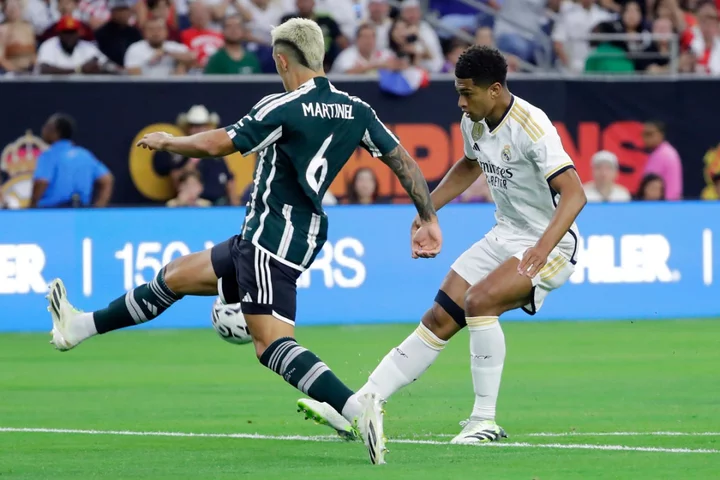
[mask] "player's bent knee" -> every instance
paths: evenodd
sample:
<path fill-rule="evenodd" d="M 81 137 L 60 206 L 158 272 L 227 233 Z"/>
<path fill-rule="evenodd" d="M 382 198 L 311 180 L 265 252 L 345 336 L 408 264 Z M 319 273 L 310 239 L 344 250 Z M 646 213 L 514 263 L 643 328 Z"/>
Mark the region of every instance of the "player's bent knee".
<path fill-rule="evenodd" d="M 499 315 L 500 296 L 498 291 L 486 282 L 481 282 L 473 287 L 466 293 L 465 300 L 465 310 L 469 316 L 484 315 Z"/>

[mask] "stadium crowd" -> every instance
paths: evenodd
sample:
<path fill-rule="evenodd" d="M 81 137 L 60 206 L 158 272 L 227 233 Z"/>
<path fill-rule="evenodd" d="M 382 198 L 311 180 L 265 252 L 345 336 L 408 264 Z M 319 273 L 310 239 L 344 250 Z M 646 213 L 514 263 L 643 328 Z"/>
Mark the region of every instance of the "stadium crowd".
<path fill-rule="evenodd" d="M 451 72 L 460 52 L 471 43 L 496 46 L 507 55 L 512 71 L 541 68 L 571 73 L 592 72 L 615 73 L 643 72 L 666 73 L 673 62 L 679 72 L 720 75 L 720 30 L 718 20 L 718 0 L 476 0 L 477 8 L 461 0 L 405 0 L 401 2 L 382 0 L 2 0 L 0 19 L 0 72 L 11 74 L 116 74 L 158 76 L 177 74 L 249 74 L 274 72 L 270 44 L 270 28 L 296 15 L 317 20 L 326 36 L 326 68 L 331 73 L 372 74 L 381 69 L 399 71 L 414 66 L 430 73 Z M 591 34 L 625 34 L 613 39 L 587 39 Z"/>

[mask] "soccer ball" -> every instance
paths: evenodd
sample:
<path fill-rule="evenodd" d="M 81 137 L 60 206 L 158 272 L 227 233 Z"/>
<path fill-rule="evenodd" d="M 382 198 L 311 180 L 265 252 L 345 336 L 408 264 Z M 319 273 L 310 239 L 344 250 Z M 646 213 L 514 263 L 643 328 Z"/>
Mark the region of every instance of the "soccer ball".
<path fill-rule="evenodd" d="M 213 326 L 217 334 L 226 341 L 233 344 L 240 345 L 249 343 L 253 341 L 239 303 L 235 304 L 224 305 L 218 296 L 213 304 L 211 316 Z"/>

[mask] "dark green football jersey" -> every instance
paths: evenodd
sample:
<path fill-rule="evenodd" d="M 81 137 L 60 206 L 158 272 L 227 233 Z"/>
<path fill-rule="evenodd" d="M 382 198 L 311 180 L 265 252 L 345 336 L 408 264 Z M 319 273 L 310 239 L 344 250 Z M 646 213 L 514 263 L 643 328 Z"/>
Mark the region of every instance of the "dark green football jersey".
<path fill-rule="evenodd" d="M 329 186 L 359 145 L 376 157 L 387 154 L 399 144 L 398 140 L 382 123 L 369 105 L 358 98 L 336 89 L 325 77 L 317 77 L 303 84 L 294 91 L 270 95 L 258 102 L 247 115 L 226 129 L 237 150 L 244 155 L 257 151 L 258 157 L 251 196 L 242 230 L 242 237 L 290 265 L 302 269 L 308 268 L 327 239 L 328 219 L 322 207 L 322 200 Z"/>

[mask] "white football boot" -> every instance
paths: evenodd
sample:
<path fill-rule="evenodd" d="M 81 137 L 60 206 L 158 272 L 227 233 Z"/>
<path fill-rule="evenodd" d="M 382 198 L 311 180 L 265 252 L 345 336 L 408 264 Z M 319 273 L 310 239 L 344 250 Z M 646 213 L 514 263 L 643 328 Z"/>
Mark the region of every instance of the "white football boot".
<path fill-rule="evenodd" d="M 317 401 L 313 399 L 304 398 L 298 400 L 297 404 L 298 408 L 298 412 L 304 412 L 306 420 L 311 419 L 320 425 L 325 425 L 335 430 L 342 439 L 349 441 L 353 441 L 360 438 L 359 432 L 352 426 L 350 422 L 346 419 L 327 403 Z"/>
<path fill-rule="evenodd" d="M 385 455 L 388 451 L 385 445 L 386 441 L 383 424 L 384 408 L 385 401 L 379 397 L 377 393 L 368 393 L 357 398 L 361 406 L 361 412 L 355 421 L 355 425 L 359 432 L 368 450 L 372 464 L 385 464 Z"/>
<path fill-rule="evenodd" d="M 319 424 L 331 427 L 344 439 L 349 441 L 362 439 L 369 453 L 371 462 L 375 464 L 385 464 L 384 458 L 387 451 L 383 424 L 384 406 L 385 402 L 376 393 L 369 393 L 357 398 L 361 408 L 360 414 L 355 420 L 353 425 L 328 404 L 305 398 L 298 400 L 298 412 L 304 412 L 306 419 L 311 419 Z"/>
<path fill-rule="evenodd" d="M 75 321 L 77 317 L 83 313 L 72 306 L 67 299 L 67 295 L 65 287 L 61 279 L 54 279 L 49 286 L 49 292 L 46 297 L 49 302 L 48 310 L 51 314 L 53 322 L 53 327 L 51 332 L 52 338 L 50 342 L 57 349 L 61 351 L 66 351 L 73 348 L 87 338 L 87 334 L 79 329 Z"/>
<path fill-rule="evenodd" d="M 478 421 L 466 420 L 459 423 L 464 427 L 460 434 L 453 438 L 450 443 L 453 444 L 463 444 L 467 445 L 482 444 L 497 441 L 503 438 L 507 438 L 506 432 L 493 420 L 484 420 Z"/>

